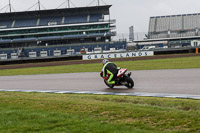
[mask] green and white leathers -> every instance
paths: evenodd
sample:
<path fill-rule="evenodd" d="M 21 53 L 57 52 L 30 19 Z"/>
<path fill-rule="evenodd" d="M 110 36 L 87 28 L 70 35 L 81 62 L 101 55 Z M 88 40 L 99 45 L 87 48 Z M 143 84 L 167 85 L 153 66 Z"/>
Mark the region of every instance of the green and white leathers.
<path fill-rule="evenodd" d="M 103 69 L 103 77 L 106 77 L 107 73 L 110 75 L 108 81 L 107 79 L 108 84 L 115 84 L 115 81 L 114 80 L 117 75 L 118 71 L 117 67 L 114 63 L 110 62 L 106 62 L 108 63 L 104 64 L 102 71 Z"/>

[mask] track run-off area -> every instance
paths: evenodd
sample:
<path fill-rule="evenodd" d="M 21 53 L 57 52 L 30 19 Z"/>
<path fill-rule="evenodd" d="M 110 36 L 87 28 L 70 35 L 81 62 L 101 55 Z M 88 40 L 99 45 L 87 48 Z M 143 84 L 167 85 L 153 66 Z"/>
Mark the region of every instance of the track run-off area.
<path fill-rule="evenodd" d="M 164 97 L 185 98 L 200 99 L 200 69 L 171 69 L 167 70 L 150 70 L 132 71 L 132 77 L 135 83 L 134 89 L 128 89 L 122 86 L 120 87 L 116 87 L 113 89 L 108 88 L 104 83 L 98 72 L 84 73 L 73 73 L 59 74 L 37 75 L 10 76 L 0 76 L 0 91 L 7 91 L 38 92 L 61 93 L 99 94 L 106 94 L 123 95 L 146 96 Z"/>

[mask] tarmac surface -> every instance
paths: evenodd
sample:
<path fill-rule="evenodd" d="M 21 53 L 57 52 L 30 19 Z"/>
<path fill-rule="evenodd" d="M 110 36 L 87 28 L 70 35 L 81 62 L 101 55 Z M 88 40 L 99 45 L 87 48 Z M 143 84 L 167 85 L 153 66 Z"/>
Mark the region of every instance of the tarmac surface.
<path fill-rule="evenodd" d="M 36 90 L 45 91 L 49 90 L 60 91 L 90 91 L 103 92 L 126 93 L 146 93 L 179 94 L 196 95 L 200 95 L 200 69 L 174 69 L 170 70 L 152 70 L 136 71 L 132 71 L 132 77 L 135 83 L 134 89 L 128 89 L 122 86 L 121 87 L 117 87 L 113 89 L 108 88 L 104 83 L 98 72 L 86 73 L 73 73 L 61 74 L 39 75 L 13 76 L 0 76 L 0 89 L 7 90 Z"/>

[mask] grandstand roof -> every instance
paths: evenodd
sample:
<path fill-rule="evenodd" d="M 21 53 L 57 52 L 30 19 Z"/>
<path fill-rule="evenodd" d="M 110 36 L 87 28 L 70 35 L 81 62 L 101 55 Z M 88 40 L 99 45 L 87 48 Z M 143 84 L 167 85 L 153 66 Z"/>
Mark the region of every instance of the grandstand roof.
<path fill-rule="evenodd" d="M 200 38 L 200 36 L 189 36 L 187 37 L 182 37 L 168 38 L 161 38 L 153 39 L 139 40 L 133 41 L 136 43 L 149 42 L 165 41 L 173 41 L 178 40 L 176 41 L 185 40 L 197 40 L 195 39 L 199 40 Z"/>
<path fill-rule="evenodd" d="M 0 20 L 16 19 L 25 18 L 43 17 L 56 16 L 66 16 L 73 15 L 90 14 L 100 14 L 109 15 L 109 8 L 113 5 L 103 5 L 105 6 L 100 6 L 82 7 L 70 8 L 54 9 L 44 10 L 30 11 L 18 12 L 4 13 L 0 13 Z"/>
<path fill-rule="evenodd" d="M 172 15 L 158 16 L 153 16 L 149 18 L 158 18 L 171 17 L 184 16 L 189 16 L 196 15 L 200 15 L 200 13 L 194 13 L 190 14 L 184 14 Z"/>

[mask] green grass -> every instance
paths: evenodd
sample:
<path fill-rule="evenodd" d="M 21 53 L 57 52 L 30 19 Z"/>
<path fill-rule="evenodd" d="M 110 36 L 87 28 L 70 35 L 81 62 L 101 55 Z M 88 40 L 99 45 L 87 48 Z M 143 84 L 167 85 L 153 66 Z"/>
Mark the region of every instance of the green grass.
<path fill-rule="evenodd" d="M 187 57 L 183 58 L 179 58 L 159 59 L 149 60 L 133 61 L 115 62 L 117 65 L 123 68 L 128 68 L 128 70 L 145 70 L 164 69 L 179 69 L 196 68 L 200 68 L 200 57 Z M 92 64 L 69 65 L 61 66 L 42 67 L 32 68 L 16 69 L 12 69 L 0 70 L 0 76 L 19 75 L 26 75 L 45 74 L 65 73 L 88 72 L 99 72 L 102 68 L 101 60 L 100 63 Z"/>
<path fill-rule="evenodd" d="M 95 95 L 65 94 L 32 93 L 10 92 L 0 92 L 0 133 L 26 133 L 24 132 L 33 133 L 37 132 L 46 133 L 125 133 L 161 133 L 159 132 L 168 133 L 200 133 L 200 100 L 184 99 L 156 98 L 127 96 Z M 177 69 L 200 68 L 200 57 L 188 57 L 186 58 L 160 59 L 153 60 L 139 61 L 115 62 L 118 66 L 124 67 L 130 70 L 142 70 L 165 69 Z M 101 63 L 96 64 L 90 64 L 72 65 L 49 67 L 44 67 L 20 69 L 0 70 L 0 76 L 15 75 L 47 74 L 58 73 L 92 72 L 99 72 L 102 67 Z"/>
<path fill-rule="evenodd" d="M 139 133 L 183 133 L 200 132 L 200 100 L 182 99 L 156 98 L 140 97 L 127 96 L 93 95 L 65 94 L 22 93 L 22 92 L 0 92 L 0 133 L 21 133 L 25 132 L 32 133 L 36 132 L 55 133 L 61 132 L 66 133 Z"/>

